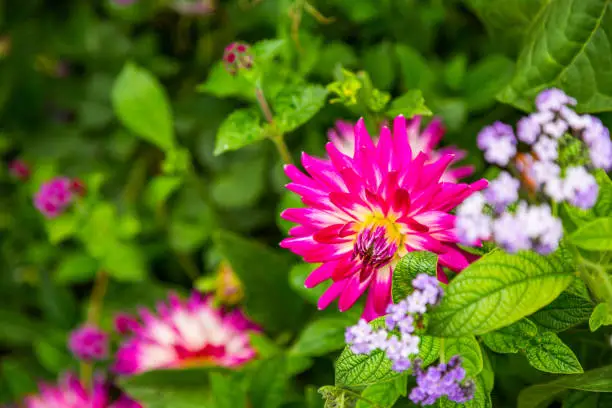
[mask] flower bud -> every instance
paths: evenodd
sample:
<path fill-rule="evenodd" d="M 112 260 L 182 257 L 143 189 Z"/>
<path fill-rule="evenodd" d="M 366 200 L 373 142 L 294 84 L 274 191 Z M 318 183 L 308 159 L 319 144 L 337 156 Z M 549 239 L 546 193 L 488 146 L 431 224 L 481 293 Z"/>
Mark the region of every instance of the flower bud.
<path fill-rule="evenodd" d="M 250 47 L 244 43 L 234 42 L 227 46 L 224 51 L 223 60 L 226 69 L 231 75 L 235 75 L 239 70 L 244 69 L 249 70 L 253 64 L 253 56 Z"/>

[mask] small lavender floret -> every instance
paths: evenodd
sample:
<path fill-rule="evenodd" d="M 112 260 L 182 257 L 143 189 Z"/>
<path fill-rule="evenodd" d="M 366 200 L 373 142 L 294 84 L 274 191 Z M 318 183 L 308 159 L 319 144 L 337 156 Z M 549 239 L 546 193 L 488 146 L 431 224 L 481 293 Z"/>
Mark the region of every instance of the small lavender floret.
<path fill-rule="evenodd" d="M 494 180 L 490 183 L 484 194 L 488 202 L 499 212 L 503 211 L 508 205 L 514 202 L 518 199 L 518 193 L 520 186 L 520 181 L 512 177 L 509 173 L 504 171 Z"/>

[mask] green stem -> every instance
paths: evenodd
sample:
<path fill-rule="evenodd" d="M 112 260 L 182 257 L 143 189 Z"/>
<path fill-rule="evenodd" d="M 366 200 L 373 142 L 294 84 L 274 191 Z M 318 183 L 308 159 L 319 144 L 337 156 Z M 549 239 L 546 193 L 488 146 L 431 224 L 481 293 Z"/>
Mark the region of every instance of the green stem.
<path fill-rule="evenodd" d="M 292 164 L 293 162 L 290 152 L 285 142 L 283 134 L 277 129 L 271 109 L 265 98 L 263 91 L 260 87 L 256 87 L 255 93 L 258 104 L 266 120 L 270 125 L 271 131 L 268 137 L 273 141 L 282 159 L 285 164 Z"/>
<path fill-rule="evenodd" d="M 97 326 L 99 323 L 100 317 L 105 295 L 107 290 L 109 278 L 108 274 L 104 270 L 99 270 L 96 275 L 96 278 L 91 292 L 87 318 L 87 323 Z M 80 375 L 82 384 L 91 389 L 92 384 L 91 383 L 92 379 L 93 367 L 92 363 L 80 362 Z"/>

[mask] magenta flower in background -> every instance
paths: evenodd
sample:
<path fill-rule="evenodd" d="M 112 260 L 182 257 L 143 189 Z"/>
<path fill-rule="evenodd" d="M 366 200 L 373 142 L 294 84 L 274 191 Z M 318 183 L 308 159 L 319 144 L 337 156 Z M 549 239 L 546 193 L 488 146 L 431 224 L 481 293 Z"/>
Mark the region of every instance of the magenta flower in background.
<path fill-rule="evenodd" d="M 48 218 L 53 218 L 59 216 L 71 203 L 73 199 L 73 194 L 71 188 L 71 179 L 64 177 L 57 177 L 42 185 L 34 198 L 34 205 L 40 212 Z"/>
<path fill-rule="evenodd" d="M 14 177 L 19 180 L 24 181 L 28 179 L 30 175 L 30 169 L 28 165 L 25 161 L 19 159 L 15 159 L 10 162 L 8 166 L 10 174 Z"/>
<path fill-rule="evenodd" d="M 40 384 L 40 394 L 24 398 L 24 408 L 142 408 L 142 406 L 125 395 L 121 395 L 116 399 L 111 398 L 110 388 L 103 379 L 98 377 L 94 379 L 91 391 L 87 390 L 73 374 L 68 373 L 61 378 L 58 385 L 54 385 Z"/>
<path fill-rule="evenodd" d="M 435 162 L 443 156 L 447 154 L 453 154 L 454 158 L 451 163 L 452 164 L 459 162 L 466 156 L 466 152 L 453 146 L 435 150 L 444 135 L 445 131 L 440 118 L 434 118 L 425 128 L 422 132 L 420 130 L 422 117 L 418 115 L 408 121 L 407 126 L 408 137 L 413 159 L 421 152 L 427 155 L 427 163 Z M 340 152 L 348 156 L 353 156 L 355 140 L 354 124 L 340 120 L 336 122 L 336 127 L 329 130 L 328 135 L 330 140 Z M 460 167 L 447 169 L 441 178 L 441 181 L 457 182 L 461 179 L 472 175 L 474 170 L 472 166 L 464 166 Z"/>
<path fill-rule="evenodd" d="M 237 367 L 254 358 L 256 354 L 250 343 L 249 332 L 260 331 L 259 327 L 247 319 L 240 310 L 226 311 L 213 306 L 211 297 L 203 297 L 195 291 L 186 302 L 173 295 L 169 296 L 168 304 L 162 303 L 157 306 L 156 315 L 144 309 L 140 311 L 141 323 L 131 329 L 131 335 L 119 346 L 113 370 L 119 374 L 130 375 L 161 368 L 175 368 L 199 366 Z"/>
<path fill-rule="evenodd" d="M 92 325 L 85 325 L 73 331 L 70 335 L 68 345 L 70 350 L 78 359 L 86 361 L 97 361 L 106 359 L 108 356 L 109 342 L 108 335 L 103 331 L 97 327 Z"/>
<path fill-rule="evenodd" d="M 282 218 L 300 224 L 290 230 L 291 237 L 282 241 L 281 246 L 303 257 L 307 263 L 322 263 L 305 281 L 306 287 L 313 287 L 327 280 L 333 280 L 332 284 L 319 300 L 318 306 L 322 310 L 338 297 L 339 310 L 346 311 L 368 290 L 364 318 L 371 319 L 384 314 L 390 299 L 392 273 L 397 261 L 408 252 L 418 250 L 430 251 L 439 255 L 438 279 L 446 280 L 442 266 L 458 272 L 467 266 L 474 257 L 456 247 L 457 239 L 454 229 L 454 216 L 449 212 L 473 193 L 486 187 L 486 179 L 469 185 L 441 181 L 445 171 L 454 159 L 453 154 L 443 154 L 438 160 L 431 162 L 427 154 L 422 152 L 414 156 L 409 141 L 409 129 L 405 117 L 399 115 L 394 121 L 392 133 L 386 126 L 382 128 L 378 142 L 374 143 L 361 119 L 355 126 L 355 147 L 353 156 L 344 154 L 332 143 L 326 144 L 330 159 L 319 159 L 303 154 L 302 159 L 306 174 L 289 164 L 284 170 L 292 182 L 287 185 L 288 189 L 300 195 L 306 207 L 284 210 Z"/>

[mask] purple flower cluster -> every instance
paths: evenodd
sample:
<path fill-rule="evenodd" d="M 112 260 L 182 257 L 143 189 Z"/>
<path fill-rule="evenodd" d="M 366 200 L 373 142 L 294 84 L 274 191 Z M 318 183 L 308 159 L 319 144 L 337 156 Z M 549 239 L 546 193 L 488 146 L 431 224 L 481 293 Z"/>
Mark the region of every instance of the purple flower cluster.
<path fill-rule="evenodd" d="M 346 332 L 346 342 L 351 344 L 351 350 L 356 354 L 368 354 L 375 350 L 383 350 L 393 363 L 392 369 L 399 372 L 407 371 L 411 366 L 411 358 L 418 354 L 420 338 L 414 334 L 416 321 L 426 312 L 428 306 L 432 306 L 438 304 L 443 294 L 437 278 L 424 274 L 420 274 L 411 282 L 415 290 L 405 299 L 396 304 L 390 304 L 387 309 L 388 314 L 385 320 L 385 328 L 375 330 L 362 318 L 357 325 L 348 328 Z M 399 330 L 399 336 L 390 332 L 394 330 Z"/>
<path fill-rule="evenodd" d="M 99 328 L 92 325 L 85 325 L 71 332 L 68 344 L 70 350 L 78 359 L 86 361 L 98 361 L 106 359 L 108 357 L 109 343 L 108 335 Z"/>
<path fill-rule="evenodd" d="M 522 185 L 532 193 L 538 191 L 545 197 L 555 202 L 565 202 L 582 209 L 590 209 L 597 200 L 599 189 L 596 179 L 585 166 L 575 165 L 564 168 L 559 165 L 560 146 L 571 136 L 581 141 L 583 153 L 588 153 L 588 168 L 601 168 L 605 170 L 612 168 L 612 143 L 608 129 L 595 117 L 588 115 L 579 115 L 569 107 L 577 102 L 559 89 L 551 89 L 541 92 L 536 99 L 537 112 L 518 120 L 516 138 L 511 126 L 498 122 L 482 130 L 478 136 L 478 147 L 484 151 L 486 161 L 508 168 L 512 173 L 521 173 L 521 180 L 515 178 L 508 172 L 504 171 L 492 182 L 484 192 L 474 194 L 458 207 L 455 223 L 457 234 L 462 243 L 470 245 L 478 244 L 483 240 L 492 239 L 509 252 L 530 249 L 546 254 L 556 250 L 563 233 L 560 220 L 553 216 L 549 205 L 529 206 L 518 198 Z M 531 152 L 527 154 L 516 154 L 519 141 L 530 147 Z"/>
<path fill-rule="evenodd" d="M 425 370 L 421 368 L 418 362 L 415 362 L 415 371 L 417 386 L 411 392 L 409 396 L 410 400 L 416 404 L 427 405 L 432 405 L 441 397 L 445 396 L 451 401 L 458 403 L 464 403 L 473 398 L 475 389 L 472 382 L 463 383 L 465 378 L 465 371 L 461 366 L 461 362 L 459 356 L 455 356 L 450 359 L 448 363 L 441 363 L 437 366 L 432 366 Z"/>

